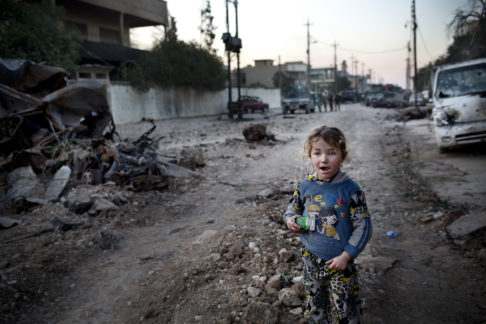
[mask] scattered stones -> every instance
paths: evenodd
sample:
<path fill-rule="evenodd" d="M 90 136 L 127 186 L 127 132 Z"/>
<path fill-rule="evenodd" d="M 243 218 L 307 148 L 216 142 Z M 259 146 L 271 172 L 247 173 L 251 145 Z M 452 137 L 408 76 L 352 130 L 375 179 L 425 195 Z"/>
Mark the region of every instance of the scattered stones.
<path fill-rule="evenodd" d="M 262 190 L 257 194 L 257 198 L 264 199 L 268 199 L 274 197 L 276 194 L 276 190 L 275 190 L 271 188 L 267 188 Z"/>
<path fill-rule="evenodd" d="M 271 288 L 278 290 L 280 290 L 282 286 L 281 275 L 282 274 L 277 273 L 269 279 L 268 284 Z"/>
<path fill-rule="evenodd" d="M 248 127 L 243 130 L 243 137 L 244 135 L 246 141 L 250 143 L 257 142 L 263 142 L 276 141 L 275 136 L 271 133 L 266 131 L 266 126 L 261 124 L 257 124 Z"/>
<path fill-rule="evenodd" d="M 259 323 L 264 324 L 262 323 L 273 324 L 278 323 L 279 319 L 279 311 L 273 306 L 269 304 L 260 302 L 252 302 L 247 306 L 245 316 L 246 320 L 250 323 Z"/>
<path fill-rule="evenodd" d="M 206 163 L 205 163 L 203 155 L 198 149 L 190 147 L 186 147 L 181 150 L 180 154 L 180 158 L 178 162 L 178 165 L 194 170 L 198 168 L 204 167 Z"/>
<path fill-rule="evenodd" d="M 376 257 L 369 255 L 361 254 L 356 260 L 356 264 L 357 264 L 367 270 L 373 275 L 383 275 L 387 271 L 391 269 L 395 265 L 398 260 L 394 258 L 380 256 Z"/>
<path fill-rule="evenodd" d="M 284 289 L 280 290 L 278 298 L 284 305 L 293 307 L 300 306 L 302 302 L 297 293 L 293 290 L 289 288 L 282 288 Z"/>
<path fill-rule="evenodd" d="M 298 307 L 296 308 L 291 310 L 290 313 L 294 315 L 299 315 L 303 313 L 303 311 L 302 307 Z"/>
<path fill-rule="evenodd" d="M 100 232 L 100 240 L 101 238 L 100 247 L 103 250 L 116 250 L 120 249 L 120 245 L 119 244 L 121 240 L 121 236 L 118 234 L 111 233 L 109 232 L 104 231 Z"/>
<path fill-rule="evenodd" d="M 93 205 L 93 209 L 98 213 L 106 211 L 118 211 L 119 209 L 119 207 L 112 202 L 106 199 L 101 198 L 97 198 L 99 199 L 96 199 Z"/>
<path fill-rule="evenodd" d="M 261 290 L 255 287 L 250 286 L 250 287 L 247 288 L 248 295 L 253 298 L 259 296 L 261 292 Z"/>
<path fill-rule="evenodd" d="M 288 262 L 292 260 L 293 256 L 293 253 L 284 248 L 282 248 L 279 252 L 280 259 L 284 262 Z"/>

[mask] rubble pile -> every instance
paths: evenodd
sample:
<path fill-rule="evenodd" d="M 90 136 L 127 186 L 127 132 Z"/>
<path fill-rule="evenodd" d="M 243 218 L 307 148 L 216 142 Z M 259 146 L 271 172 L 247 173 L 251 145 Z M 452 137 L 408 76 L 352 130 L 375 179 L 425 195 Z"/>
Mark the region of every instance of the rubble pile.
<path fill-rule="evenodd" d="M 275 136 L 271 132 L 267 132 L 266 126 L 262 124 L 255 124 L 244 129 L 243 131 L 243 135 L 245 139 L 248 143 L 253 143 L 258 142 L 263 143 L 267 143 L 269 144 L 275 142 L 276 140 Z"/>
<path fill-rule="evenodd" d="M 109 182 L 129 187 L 133 191 L 163 190 L 169 188 L 169 177 L 192 176 L 189 171 L 165 161 L 158 155 L 156 147 L 149 135 L 155 129 L 155 125 L 138 139 L 132 143 L 125 141 L 113 142 L 116 131 L 103 86 L 95 81 L 81 81 L 66 85 L 66 72 L 62 69 L 24 60 L 0 59 L 0 142 L 1 152 L 0 163 L 1 169 L 6 175 L 3 182 L 4 192 L 3 206 L 10 201 L 18 212 L 34 205 L 57 201 L 67 187 L 74 187 L 80 184 L 96 185 Z M 185 154 L 185 159 L 195 165 L 184 163 L 182 165 L 193 169 L 204 165 L 202 157 L 198 157 L 197 163 L 191 160 L 190 152 Z"/>

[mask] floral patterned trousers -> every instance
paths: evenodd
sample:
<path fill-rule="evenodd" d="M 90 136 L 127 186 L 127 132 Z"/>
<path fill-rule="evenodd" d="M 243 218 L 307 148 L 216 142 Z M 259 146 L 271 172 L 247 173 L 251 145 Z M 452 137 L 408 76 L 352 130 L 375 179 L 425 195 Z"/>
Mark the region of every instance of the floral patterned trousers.
<path fill-rule="evenodd" d="M 304 285 L 306 296 L 306 308 L 305 315 L 309 323 L 325 323 L 330 324 L 337 323 L 341 324 L 346 323 L 353 324 L 362 323 L 362 311 L 359 296 L 359 288 L 357 272 L 353 261 L 348 264 L 348 268 L 343 271 L 332 270 L 325 264 L 326 260 L 320 258 L 310 252 L 303 245 L 302 250 L 302 256 L 304 276 Z"/>

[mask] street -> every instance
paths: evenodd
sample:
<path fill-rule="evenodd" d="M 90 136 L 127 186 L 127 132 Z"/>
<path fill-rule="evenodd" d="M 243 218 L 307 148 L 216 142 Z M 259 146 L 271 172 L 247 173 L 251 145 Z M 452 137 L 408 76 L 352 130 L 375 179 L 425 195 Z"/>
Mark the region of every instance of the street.
<path fill-rule="evenodd" d="M 52 264 L 72 259 L 72 268 L 68 271 L 58 268 L 45 275 L 43 285 L 31 280 L 32 296 L 20 288 L 14 306 L 3 308 L 5 323 L 295 323 L 302 319 L 303 298 L 298 278 L 302 275 L 297 236 L 289 232 L 281 220 L 284 210 L 297 183 L 312 166 L 302 156 L 304 138 L 312 128 L 325 124 L 340 128 L 347 137 L 349 154 L 343 168 L 365 191 L 373 225 L 373 237 L 365 250 L 356 260 L 360 273 L 361 294 L 367 323 L 481 323 L 486 321 L 484 228 L 453 239 L 447 229 L 455 220 L 472 212 L 484 213 L 486 151 L 476 147 L 473 153 L 461 151 L 439 155 L 433 142 L 428 119 L 404 123 L 395 121 L 396 110 L 370 108 L 357 104 L 344 104 L 339 112 L 282 115 L 280 110 L 271 110 L 269 114 L 246 114 L 244 122 L 229 121 L 226 116 L 155 121 L 157 127 L 150 137 L 157 139 L 160 156 L 175 156 L 186 146 L 202 151 L 206 166 L 193 169 L 194 177 L 180 179 L 167 190 L 131 193 L 120 187 L 128 201 L 120 211 L 91 221 L 92 227 L 59 235 L 54 232 L 16 242 L 6 231 L 2 236 L 2 245 L 19 251 L 20 256 L 2 255 L 7 261 L 0 270 L 7 276 L 39 277 L 43 262 Z M 242 136 L 243 129 L 254 124 L 264 124 L 275 137 L 275 141 L 247 143 Z M 137 138 L 152 125 L 144 122 L 118 126 L 120 138 Z M 119 249 L 100 250 L 95 243 L 99 231 L 107 231 L 119 238 Z M 56 215 L 67 219 L 73 216 L 60 205 L 43 206 L 44 223 Z M 297 291 L 301 305 L 288 306 L 278 295 L 286 287 Z M 24 258 L 29 248 L 39 255 L 54 247 L 57 256 Z M 27 219 L 25 227 L 43 225 L 31 212 L 22 216 Z M 271 278 L 280 274 L 281 287 L 273 288 Z M 99 186 L 98 191 L 113 190 L 107 186 Z M 15 235 L 29 230 L 18 227 Z M 387 235 L 390 230 L 396 233 L 394 237 Z"/>

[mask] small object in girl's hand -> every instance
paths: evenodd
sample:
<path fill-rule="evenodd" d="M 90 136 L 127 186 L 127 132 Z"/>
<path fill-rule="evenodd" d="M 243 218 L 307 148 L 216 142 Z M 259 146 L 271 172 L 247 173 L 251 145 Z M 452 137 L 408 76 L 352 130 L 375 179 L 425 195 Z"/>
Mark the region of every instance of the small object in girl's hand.
<path fill-rule="evenodd" d="M 394 238 L 394 237 L 398 236 L 398 232 L 394 231 L 387 231 L 386 234 L 390 237 Z"/>

